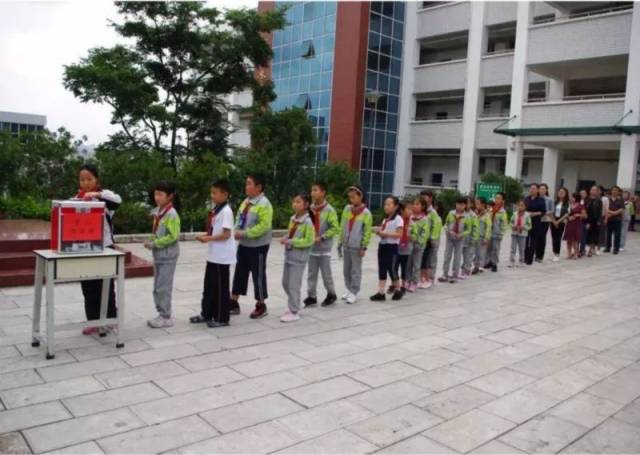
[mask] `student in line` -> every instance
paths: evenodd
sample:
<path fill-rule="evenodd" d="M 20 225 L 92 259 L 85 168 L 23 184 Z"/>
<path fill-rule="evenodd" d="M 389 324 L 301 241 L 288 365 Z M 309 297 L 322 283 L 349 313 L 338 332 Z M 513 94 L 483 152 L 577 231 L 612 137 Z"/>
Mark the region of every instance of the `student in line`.
<path fill-rule="evenodd" d="M 113 226 L 113 217 L 122 200 L 120 196 L 112 191 L 102 188 L 97 167 L 91 164 L 84 164 L 79 171 L 79 190 L 74 199 L 86 201 L 101 201 L 105 203 L 105 218 L 103 234 L 105 248 L 110 248 L 114 245 Z M 103 279 L 81 281 L 81 287 L 84 299 L 85 314 L 88 321 L 100 319 L 100 309 Z M 117 318 L 117 311 L 114 281 L 112 278 L 109 282 L 107 309 L 107 318 Z M 100 332 L 99 327 L 85 327 L 82 332 L 85 336 Z"/>
<path fill-rule="evenodd" d="M 431 235 L 424 250 L 421 267 L 422 277 L 421 282 L 418 287 L 421 289 L 428 289 L 432 287 L 435 282 L 435 278 L 437 267 L 438 253 L 442 228 L 442 220 L 437 210 L 436 203 L 432 191 L 425 190 L 420 193 L 420 196 L 425 202 L 428 207 L 427 212 L 427 216 L 430 227 Z"/>
<path fill-rule="evenodd" d="M 491 242 L 492 224 L 491 213 L 487 209 L 487 202 L 484 197 L 480 197 L 475 200 L 476 213 L 478 222 L 478 239 L 476 243 L 472 274 L 482 273 L 486 262 L 487 250 Z"/>
<path fill-rule="evenodd" d="M 620 250 L 621 240 L 621 233 L 623 216 L 625 209 L 625 204 L 622 198 L 622 192 L 619 186 L 616 185 L 611 188 L 611 196 L 609 199 L 608 210 L 606 211 L 607 237 L 607 242 L 605 252 L 610 253 L 613 246 L 613 254 L 618 254 Z"/>
<path fill-rule="evenodd" d="M 386 216 L 376 233 L 380 238 L 378 249 L 378 275 L 379 281 L 378 288 L 378 292 L 370 297 L 370 301 L 386 301 L 385 290 L 388 276 L 394 289 L 392 297 L 392 300 L 400 300 L 403 294 L 401 290 L 397 264 L 398 258 L 398 248 L 404 224 L 402 214 L 402 207 L 397 197 L 393 196 L 389 196 L 385 198 L 383 208 Z"/>
<path fill-rule="evenodd" d="M 318 275 L 322 273 L 322 278 L 327 294 L 321 305 L 326 306 L 334 304 L 337 299 L 331 268 L 331 253 L 333 245 L 333 239 L 340 234 L 340 227 L 336 211 L 326 200 L 327 189 L 324 183 L 316 182 L 311 187 L 311 197 L 313 201 L 311 208 L 314 215 L 313 219 L 314 223 L 315 237 L 309 261 L 307 289 L 307 297 L 304 301 L 305 306 L 312 306 L 317 304 L 317 289 Z"/>
<path fill-rule="evenodd" d="M 413 200 L 412 209 L 410 234 L 411 250 L 411 254 L 408 261 L 409 265 L 408 269 L 409 281 L 407 289 L 410 292 L 415 292 L 418 288 L 420 280 L 421 266 L 424 251 L 431 235 L 431 227 L 429 218 L 427 216 L 428 207 L 426 202 L 422 197 L 418 197 Z"/>
<path fill-rule="evenodd" d="M 292 206 L 294 213 L 289 222 L 287 235 L 281 239 L 280 243 L 285 246 L 285 262 L 283 270 L 282 284 L 288 299 L 288 311 L 280 317 L 280 321 L 284 323 L 294 322 L 300 319 L 299 315 L 301 299 L 301 289 L 305 267 L 309 259 L 312 247 L 315 241 L 314 214 L 310 209 L 311 199 L 307 193 L 299 193 L 292 199 Z"/>
<path fill-rule="evenodd" d="M 465 222 L 466 198 L 463 197 L 456 200 L 455 208 L 449 212 L 445 220 L 446 243 L 443 270 L 443 275 L 437 280 L 443 282 L 456 283 L 459 277 L 461 263 L 462 249 L 464 239 L 468 236 L 470 232 L 468 223 Z M 453 259 L 453 267 L 451 265 Z"/>
<path fill-rule="evenodd" d="M 576 192 L 571 195 L 570 202 L 570 208 L 566 225 L 564 238 L 567 243 L 568 259 L 578 259 L 578 251 L 580 242 L 580 238 L 582 230 L 582 221 L 586 216 L 585 208 L 580 204 L 580 193 Z"/>
<path fill-rule="evenodd" d="M 211 199 L 213 206 L 207 221 L 207 233 L 196 238 L 202 243 L 207 243 L 208 253 L 204 279 L 200 314 L 190 318 L 190 323 L 206 323 L 208 327 L 213 328 L 228 326 L 230 319 L 230 266 L 236 263 L 236 242 L 233 234 L 234 224 L 234 218 L 232 210 L 228 202 L 230 191 L 230 186 L 227 180 L 222 179 L 215 181 L 211 187 Z"/>
<path fill-rule="evenodd" d="M 586 225 L 587 241 L 589 248 L 587 255 L 589 258 L 598 253 L 598 248 L 602 217 L 602 201 L 599 196 L 599 187 L 595 186 L 590 187 L 589 198 L 585 205 L 587 217 L 585 221 Z"/>
<path fill-rule="evenodd" d="M 469 233 L 464 239 L 462 253 L 462 269 L 459 278 L 464 280 L 471 276 L 475 251 L 479 236 L 479 224 L 475 209 L 475 199 L 468 197 L 467 200 L 467 207 L 465 213 L 465 221 L 468 225 Z"/>
<path fill-rule="evenodd" d="M 410 286 L 410 269 L 409 260 L 412 254 L 413 246 L 413 242 L 411 238 L 414 223 L 412 219 L 413 207 L 413 200 L 408 200 L 400 204 L 403 223 L 401 235 L 398 247 L 397 275 L 400 280 L 400 289 L 403 295 L 407 292 Z M 393 294 L 395 290 L 392 284 L 386 293 Z"/>
<path fill-rule="evenodd" d="M 249 317 L 253 319 L 262 318 L 268 314 L 267 307 L 265 300 L 268 299 L 266 269 L 267 257 L 272 237 L 272 227 L 273 209 L 271 203 L 264 194 L 265 184 L 265 177 L 260 174 L 254 173 L 247 176 L 245 183 L 246 198 L 240 206 L 237 214 L 234 237 L 239 243 L 237 251 L 237 263 L 234 274 L 233 281 L 230 314 L 240 314 L 239 295 L 247 295 L 249 275 L 251 274 L 254 287 L 255 308 Z"/>
<path fill-rule="evenodd" d="M 569 194 L 566 188 L 563 187 L 558 190 L 556 199 L 554 205 L 554 209 L 552 216 L 551 234 L 552 236 L 553 262 L 558 262 L 560 259 L 562 240 L 569 215 L 570 205 Z"/>
<path fill-rule="evenodd" d="M 371 213 L 366 206 L 363 190 L 358 186 L 351 186 L 348 190 L 349 203 L 342 212 L 340 236 L 337 250 L 343 259 L 343 276 L 347 291 L 341 298 L 349 304 L 355 303 L 361 286 L 362 274 L 362 259 L 365 255 L 373 232 L 372 225 L 373 221 Z"/>
<path fill-rule="evenodd" d="M 153 195 L 156 207 L 152 212 L 153 219 L 152 238 L 144 242 L 144 247 L 152 251 L 154 268 L 153 298 L 158 315 L 147 322 L 150 328 L 162 328 L 171 327 L 175 324 L 172 315 L 172 294 L 175 271 L 179 254 L 180 218 L 177 211 L 179 207 L 178 197 L 174 183 L 164 181 L 158 183 L 154 188 Z"/>
<path fill-rule="evenodd" d="M 505 194 L 499 191 L 495 196 L 490 209 L 491 215 L 492 230 L 489 251 L 489 261 L 486 268 L 490 268 L 492 272 L 498 272 L 498 267 L 502 238 L 509 228 L 509 222 L 507 213 L 504 207 Z"/>
<path fill-rule="evenodd" d="M 523 200 L 522 200 L 517 203 L 516 212 L 513 213 L 510 224 L 511 228 L 511 241 L 510 262 L 509 267 L 525 266 L 525 247 L 528 234 L 532 227 L 531 217 L 526 210 L 526 206 Z M 518 255 L 518 263 L 516 263 L 516 252 Z"/>

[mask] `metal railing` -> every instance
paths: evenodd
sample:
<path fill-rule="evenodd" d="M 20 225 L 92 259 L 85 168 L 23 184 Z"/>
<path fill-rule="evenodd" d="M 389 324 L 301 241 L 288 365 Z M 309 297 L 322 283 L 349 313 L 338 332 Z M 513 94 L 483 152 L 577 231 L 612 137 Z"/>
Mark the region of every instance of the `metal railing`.
<path fill-rule="evenodd" d="M 413 121 L 439 121 L 456 120 L 460 120 L 463 118 L 462 114 L 458 115 L 449 115 L 446 117 L 440 117 L 436 115 L 417 116 L 413 118 Z"/>
<path fill-rule="evenodd" d="M 614 99 L 625 98 L 626 93 L 622 92 L 617 93 L 597 94 L 580 95 L 576 95 L 564 96 L 562 100 L 565 101 L 588 100 L 597 100 Z"/>
<path fill-rule="evenodd" d="M 505 49 L 499 50 L 489 51 L 483 54 L 483 56 L 489 56 L 505 54 L 512 54 L 516 51 L 515 50 L 514 48 L 510 49 Z"/>
<path fill-rule="evenodd" d="M 593 16 L 605 14 L 619 11 L 628 10 L 633 8 L 633 1 L 630 4 L 613 7 L 605 8 L 594 10 L 576 13 L 571 14 L 567 17 L 571 19 Z"/>
<path fill-rule="evenodd" d="M 505 118 L 509 117 L 510 113 L 510 110 L 502 110 L 496 111 L 488 110 L 484 110 L 479 114 L 479 118 Z"/>

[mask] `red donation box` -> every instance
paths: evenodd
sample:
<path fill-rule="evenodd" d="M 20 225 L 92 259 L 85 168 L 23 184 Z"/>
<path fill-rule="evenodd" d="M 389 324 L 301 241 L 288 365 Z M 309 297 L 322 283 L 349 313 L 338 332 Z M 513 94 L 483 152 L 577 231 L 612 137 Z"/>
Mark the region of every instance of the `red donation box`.
<path fill-rule="evenodd" d="M 103 251 L 105 212 L 105 203 L 101 202 L 68 200 L 64 201 L 54 201 L 52 202 L 51 225 L 51 250 L 61 253 L 93 253 Z"/>

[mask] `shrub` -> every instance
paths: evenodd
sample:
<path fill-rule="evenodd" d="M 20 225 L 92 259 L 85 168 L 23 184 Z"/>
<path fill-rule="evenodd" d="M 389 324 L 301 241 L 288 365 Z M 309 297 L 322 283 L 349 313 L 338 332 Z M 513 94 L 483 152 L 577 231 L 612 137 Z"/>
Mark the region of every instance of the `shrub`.
<path fill-rule="evenodd" d="M 10 197 L 0 198 L 0 218 L 15 219 L 35 219 L 50 220 L 51 206 L 50 201 L 32 197 L 30 195 L 25 197 Z"/>

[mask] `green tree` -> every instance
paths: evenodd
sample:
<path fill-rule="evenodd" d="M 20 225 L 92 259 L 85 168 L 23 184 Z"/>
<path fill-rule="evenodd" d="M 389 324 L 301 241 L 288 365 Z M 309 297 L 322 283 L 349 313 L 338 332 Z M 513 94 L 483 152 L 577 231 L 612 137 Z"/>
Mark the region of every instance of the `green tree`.
<path fill-rule="evenodd" d="M 231 10 L 223 12 L 199 2 L 115 2 L 123 22 L 112 22 L 113 29 L 133 44 L 94 48 L 78 63 L 66 66 L 64 73 L 64 86 L 82 101 L 109 105 L 112 109 L 112 124 L 119 124 L 130 141 L 138 147 L 148 146 L 166 153 L 171 166 L 177 173 L 180 157 L 211 151 L 222 155 L 226 150 L 227 125 L 225 112 L 227 108 L 222 95 L 250 88 L 269 91 L 271 86 L 262 87 L 253 75 L 256 67 L 266 65 L 272 56 L 272 51 L 262 34 L 284 27 L 285 21 L 282 9 L 262 13 L 246 9 Z M 261 93 L 261 100 L 272 95 Z"/>
<path fill-rule="evenodd" d="M 523 194 L 522 184 L 517 179 L 496 173 L 486 173 L 481 176 L 481 182 L 486 183 L 497 183 L 502 185 L 505 196 L 505 204 L 509 207 L 516 203 L 520 199 L 522 198 Z"/>

